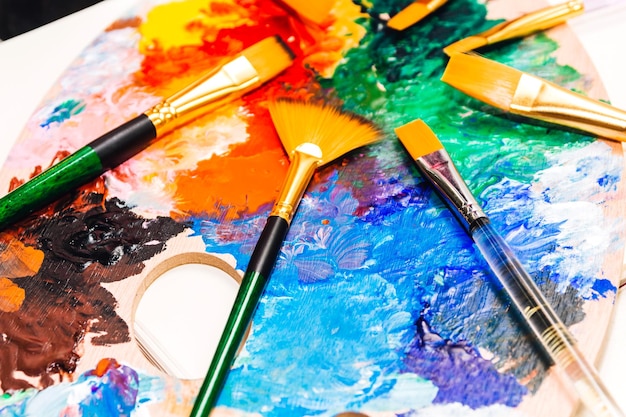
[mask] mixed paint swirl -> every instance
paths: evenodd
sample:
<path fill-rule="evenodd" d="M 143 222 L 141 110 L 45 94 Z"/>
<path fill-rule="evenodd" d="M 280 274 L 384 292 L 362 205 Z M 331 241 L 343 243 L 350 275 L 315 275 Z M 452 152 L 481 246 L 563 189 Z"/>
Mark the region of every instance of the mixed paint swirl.
<path fill-rule="evenodd" d="M 20 415 L 49 396 L 51 404 L 95 375 L 83 375 L 72 385 L 65 383 L 38 392 L 13 376 L 16 370 L 41 379 L 40 388 L 52 384 L 49 374 L 71 373 L 80 357 L 78 347 L 87 333 L 99 334 L 93 343 L 118 343 L 128 340 L 127 324 L 115 314 L 116 300 L 99 284 L 139 273 L 145 261 L 164 249 L 168 239 L 190 229 L 205 242 L 207 252 L 233 255 L 239 269 L 244 269 L 289 165 L 268 115 L 267 101 L 274 97 L 324 98 L 375 121 L 388 133 L 384 142 L 358 150 L 319 170 L 303 198 L 256 316 L 251 334 L 228 379 L 220 404 L 241 414 L 260 412 L 265 416 L 332 415 L 349 409 L 400 416 L 443 415 L 459 411 L 508 415 L 538 389 L 547 365 L 464 230 L 416 170 L 392 132 L 394 127 L 419 117 L 427 121 L 439 136 L 492 221 L 510 243 L 568 326 L 585 320 L 584 305 L 614 295 L 616 289 L 602 269 L 606 255 L 621 248 L 622 223 L 604 214 L 621 182 L 623 158 L 607 144 L 581 134 L 520 120 L 467 97 L 439 81 L 446 63 L 442 47 L 495 24 L 482 1 L 456 0 L 419 24 L 401 33 L 385 28 L 384 20 L 411 2 L 402 0 L 338 1 L 327 25 L 309 27 L 274 0 L 188 1 L 182 2 L 147 2 L 111 26 L 79 58 L 36 112 L 6 166 L 47 166 L 59 151 L 73 150 L 159 101 L 220 61 L 268 35 L 280 34 L 298 54 L 296 64 L 264 87 L 172 133 L 75 196 L 4 234 L 3 242 L 22 241 L 19 251 L 39 251 L 39 263 L 0 282 L 1 383 L 7 395 L 0 402 L 0 416 Z M 589 81 L 573 68 L 556 63 L 557 42 L 542 34 L 486 51 L 489 57 L 584 92 Z M 117 363 L 106 369 L 119 375 L 97 383 L 133 385 L 134 403 L 122 398 L 125 415 L 132 415 L 144 402 L 160 400 L 136 388 L 150 378 Z M 32 349 L 21 337 L 32 329 L 34 338 L 54 342 L 56 354 L 25 362 Z M 71 415 L 112 415 L 108 404 L 84 397 L 90 408 Z M 36 300 L 53 296 L 59 302 L 45 314 L 37 310 Z M 57 329 L 54 336 L 42 329 Z"/>

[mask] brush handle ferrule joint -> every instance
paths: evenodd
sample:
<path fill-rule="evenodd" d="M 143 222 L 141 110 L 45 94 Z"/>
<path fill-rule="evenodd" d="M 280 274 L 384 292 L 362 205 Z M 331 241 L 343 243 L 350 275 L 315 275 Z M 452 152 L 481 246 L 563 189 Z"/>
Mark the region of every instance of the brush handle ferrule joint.
<path fill-rule="evenodd" d="M 183 116 L 194 115 L 200 108 L 204 114 L 214 107 L 208 104 L 216 103 L 227 96 L 231 98 L 238 93 L 241 95 L 261 81 L 257 71 L 249 60 L 244 56 L 239 56 L 221 67 L 218 71 L 212 72 L 156 105 L 156 106 L 144 113 L 151 119 L 160 135 L 166 130 L 170 130 L 177 125 L 172 122 Z"/>
<path fill-rule="evenodd" d="M 617 108 L 610 105 L 573 92 L 562 87 L 525 73 L 521 76 L 509 107 L 512 113 L 570 127 L 588 132 L 603 137 L 622 141 L 626 141 L 626 111 Z"/>
<path fill-rule="evenodd" d="M 150 145 L 156 139 L 157 135 L 155 127 L 150 119 L 144 113 L 123 124 L 89 143 L 89 145 L 100 158 L 104 171 L 115 167 L 126 161 Z"/>
<path fill-rule="evenodd" d="M 451 207 L 465 228 L 469 231 L 478 220 L 487 217 L 457 170 L 450 157 L 447 152 L 440 150 L 421 157 L 416 160 L 417 167 L 423 175 L 430 179 L 433 184 Z"/>
<path fill-rule="evenodd" d="M 316 169 L 320 163 L 320 154 L 308 153 L 297 148 L 292 152 L 291 162 L 281 193 L 276 201 L 269 216 L 277 216 L 283 218 L 290 224 L 301 199 Z"/>

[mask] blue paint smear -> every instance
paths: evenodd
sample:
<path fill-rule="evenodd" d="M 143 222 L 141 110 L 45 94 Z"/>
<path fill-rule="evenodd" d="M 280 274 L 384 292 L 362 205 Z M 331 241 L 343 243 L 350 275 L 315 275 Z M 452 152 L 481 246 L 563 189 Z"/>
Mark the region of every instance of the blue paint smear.
<path fill-rule="evenodd" d="M 253 412 L 262 409 L 266 416 L 283 417 L 300 414 L 329 416 L 349 409 L 365 410 L 378 399 L 403 395 L 398 392 L 400 375 L 413 375 L 431 386 L 407 401 L 417 410 L 426 404 L 458 402 L 473 409 L 498 404 L 513 408 L 538 386 L 548 367 L 522 321 L 513 312 L 508 299 L 471 240 L 452 213 L 432 189 L 412 168 L 393 167 L 393 175 L 386 175 L 385 166 L 379 163 L 380 178 L 371 178 L 365 204 L 362 190 L 355 186 L 364 180 L 362 172 L 372 172 L 371 163 L 381 155 L 391 159 L 389 144 L 380 144 L 343 166 L 333 165 L 327 168 L 307 190 L 290 229 L 255 317 L 251 334 L 230 375 L 219 404 Z M 592 283 L 597 297 L 612 291 L 610 284 L 595 276 L 563 277 L 558 272 L 567 264 L 567 257 L 556 258 L 556 264 L 544 264 L 541 255 L 558 250 L 562 221 L 550 222 L 536 215 L 540 203 L 545 203 L 542 195 L 533 192 L 533 186 L 502 177 L 479 196 L 493 219 L 565 321 L 568 325 L 581 321 L 583 298 L 577 290 Z M 206 251 L 233 254 L 239 267 L 244 269 L 268 212 L 227 223 L 210 219 L 194 219 L 192 228 L 205 239 Z M 420 350 L 416 323 L 424 319 L 436 332 L 439 343 Z M 486 360 L 479 352 L 489 352 L 496 360 Z M 536 374 L 526 386 L 517 382 Z M 498 371 L 503 365 L 514 364 L 507 372 Z"/>
<path fill-rule="evenodd" d="M 605 279 L 599 279 L 594 282 L 594 284 L 592 288 L 594 292 L 592 299 L 597 299 L 600 297 L 602 297 L 609 292 L 617 293 L 617 288 L 609 280 Z"/>
<path fill-rule="evenodd" d="M 500 374 L 494 367 L 492 363 L 482 358 L 478 352 L 466 341 L 456 342 L 444 339 L 439 335 L 432 331 L 429 325 L 423 317 L 416 322 L 417 332 L 416 338 L 411 346 L 406 359 L 408 369 L 419 373 L 433 382 L 439 389 L 433 403 L 461 403 L 475 409 L 482 407 L 486 404 L 498 403 L 513 407 L 519 405 L 528 391 L 525 387 L 521 386 L 513 376 Z"/>
<path fill-rule="evenodd" d="M 40 124 L 41 127 L 46 128 L 50 127 L 51 124 L 56 123 L 60 124 L 64 122 L 74 116 L 79 114 L 86 108 L 86 104 L 82 100 L 68 99 L 54 108 L 51 113 L 44 122 Z"/>
<path fill-rule="evenodd" d="M 139 411 L 142 404 L 163 400 L 164 387 L 164 381 L 159 378 L 140 374 L 128 366 L 118 364 L 114 361 L 108 360 L 109 364 L 102 376 L 98 376 L 92 371 L 85 372 L 75 382 L 58 384 L 41 391 L 33 389 L 14 394 L 10 397 L 0 399 L 0 417 L 36 416 L 41 417 L 56 417 L 68 414 L 86 417 L 103 417 L 132 416 Z"/>

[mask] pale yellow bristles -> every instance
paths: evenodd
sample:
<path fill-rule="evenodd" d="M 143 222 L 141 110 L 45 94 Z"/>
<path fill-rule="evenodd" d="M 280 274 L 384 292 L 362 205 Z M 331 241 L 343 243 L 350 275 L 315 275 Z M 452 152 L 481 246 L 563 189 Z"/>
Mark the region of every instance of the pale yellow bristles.
<path fill-rule="evenodd" d="M 254 44 L 243 51 L 241 53 L 252 65 L 256 71 L 261 82 L 264 82 L 274 77 L 291 65 L 295 59 L 295 55 L 279 36 L 271 36 Z"/>
<path fill-rule="evenodd" d="M 421 157 L 443 149 L 443 146 L 435 134 L 426 123 L 419 119 L 413 121 L 394 129 L 398 137 L 411 156 L 416 160 Z"/>
<path fill-rule="evenodd" d="M 393 29 L 401 31 L 415 24 L 427 16 L 447 2 L 447 0 L 417 0 L 396 14 L 387 22 L 387 26 Z"/>
<path fill-rule="evenodd" d="M 524 73 L 518 70 L 474 54 L 454 53 L 450 58 L 441 80 L 472 97 L 499 108 L 508 111 L 521 78 Z"/>
<path fill-rule="evenodd" d="M 338 107 L 322 103 L 317 103 L 286 98 L 281 98 L 269 103 L 269 111 L 277 132 L 285 149 L 290 156 L 295 149 L 307 142 L 320 148 L 322 154 L 319 160 L 319 166 L 328 163 L 348 152 L 360 147 L 373 143 L 383 137 L 381 130 L 374 124 L 361 116 L 342 110 Z"/>
<path fill-rule="evenodd" d="M 317 24 L 322 24 L 328 19 L 330 12 L 335 4 L 335 0 L 282 0 L 282 2 L 292 8 L 295 12 L 306 20 L 309 20 Z"/>

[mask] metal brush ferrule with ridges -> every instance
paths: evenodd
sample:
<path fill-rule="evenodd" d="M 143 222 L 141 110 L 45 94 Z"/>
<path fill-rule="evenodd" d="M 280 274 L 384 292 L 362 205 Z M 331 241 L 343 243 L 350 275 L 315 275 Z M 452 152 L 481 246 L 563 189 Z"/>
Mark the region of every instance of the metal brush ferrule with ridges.
<path fill-rule="evenodd" d="M 428 176 L 446 199 L 448 203 L 454 208 L 462 223 L 468 231 L 471 230 L 475 222 L 481 218 L 486 218 L 485 214 L 452 162 L 447 152 L 440 150 L 421 157 L 416 160 L 417 166 L 424 176 Z"/>
<path fill-rule="evenodd" d="M 172 122 L 184 115 L 188 115 L 201 108 L 206 111 L 206 105 L 212 102 L 217 103 L 226 96 L 230 98 L 239 91 L 242 95 L 248 88 L 261 81 L 258 72 L 249 60 L 243 55 L 223 65 L 219 71 L 211 73 L 161 102 L 144 113 L 153 123 L 159 134 L 176 125 Z"/>
<path fill-rule="evenodd" d="M 283 186 L 282 190 L 269 216 L 277 216 L 283 218 L 290 224 L 301 199 L 314 173 L 315 169 L 319 166 L 322 156 L 322 151 L 317 145 L 309 143 L 304 143 L 294 150 L 291 157 L 291 163 L 284 184 L 289 186 Z"/>

